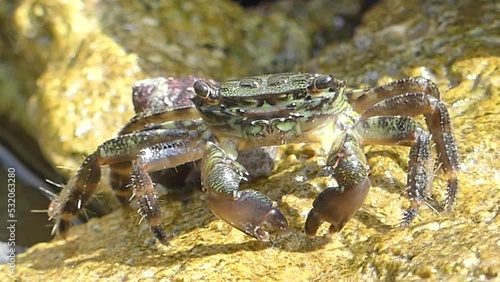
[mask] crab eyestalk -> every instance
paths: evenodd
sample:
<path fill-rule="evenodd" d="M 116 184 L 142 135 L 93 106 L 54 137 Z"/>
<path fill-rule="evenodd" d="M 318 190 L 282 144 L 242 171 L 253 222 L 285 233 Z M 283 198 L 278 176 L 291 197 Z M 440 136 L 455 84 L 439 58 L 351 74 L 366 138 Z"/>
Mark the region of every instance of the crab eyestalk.
<path fill-rule="evenodd" d="M 261 241 L 269 241 L 270 235 L 263 227 L 267 226 L 281 233 L 286 233 L 289 229 L 287 220 L 283 214 L 278 208 L 274 206 L 273 201 L 261 193 L 253 190 L 248 190 L 238 191 L 240 181 L 244 179 L 247 171 L 238 163 L 230 158 L 220 147 L 209 141 L 206 146 L 205 156 L 202 160 L 202 182 L 203 188 L 206 194 L 206 201 L 208 206 L 216 216 L 243 232 Z"/>
<path fill-rule="evenodd" d="M 321 92 L 326 90 L 333 86 L 334 80 L 334 79 L 332 75 L 324 75 L 314 78 L 314 79 L 311 84 L 310 89 L 313 93 L 321 93 Z"/>
<path fill-rule="evenodd" d="M 203 80 L 198 80 L 193 84 L 193 88 L 196 95 L 204 99 L 208 104 L 215 105 L 219 103 L 219 94 L 216 88 L 207 82 Z"/>

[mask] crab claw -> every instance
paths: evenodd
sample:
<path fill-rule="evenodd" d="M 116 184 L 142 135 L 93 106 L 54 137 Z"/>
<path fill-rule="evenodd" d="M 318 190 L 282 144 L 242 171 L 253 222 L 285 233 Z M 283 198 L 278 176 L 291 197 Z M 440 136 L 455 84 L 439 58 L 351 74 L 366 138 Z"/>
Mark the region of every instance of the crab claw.
<path fill-rule="evenodd" d="M 315 237 L 317 230 L 321 224 L 325 221 L 331 224 L 329 231 L 330 234 L 341 231 L 344 226 L 360 207 L 364 201 L 368 193 L 370 185 L 369 179 L 366 179 L 356 187 L 342 191 L 338 187 L 326 189 L 319 194 L 313 203 L 313 209 L 310 210 L 305 225 L 305 232 L 307 236 L 312 238 Z"/>
<path fill-rule="evenodd" d="M 232 197 L 215 193 L 208 193 L 206 200 L 209 207 L 215 215 L 239 230 L 257 239 L 257 240 L 266 242 L 269 241 L 269 232 L 263 229 L 262 226 L 267 226 L 281 233 L 287 233 L 289 230 L 288 222 L 282 212 L 278 208 L 273 206 L 272 200 L 257 191 L 251 190 L 244 190 L 238 192 L 236 197 Z"/>

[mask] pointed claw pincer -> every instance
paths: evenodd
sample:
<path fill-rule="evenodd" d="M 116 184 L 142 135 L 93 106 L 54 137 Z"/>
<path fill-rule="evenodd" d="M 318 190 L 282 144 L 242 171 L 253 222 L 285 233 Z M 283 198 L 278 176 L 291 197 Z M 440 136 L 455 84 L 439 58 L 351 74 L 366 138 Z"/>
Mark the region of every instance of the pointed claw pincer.
<path fill-rule="evenodd" d="M 261 241 L 269 241 L 269 232 L 262 227 L 267 226 L 274 230 L 276 230 L 280 233 L 287 233 L 289 229 L 287 220 L 281 211 L 277 207 L 273 207 L 273 202 L 269 198 L 258 192 L 253 190 L 245 190 L 237 193 L 237 197 L 229 197 L 221 195 L 214 195 L 210 193 L 206 200 L 209 207 L 214 213 L 217 216 L 239 230 Z"/>
<path fill-rule="evenodd" d="M 207 151 L 209 152 L 202 161 L 202 179 L 203 189 L 207 195 L 206 200 L 208 206 L 216 216 L 243 232 L 261 241 L 269 241 L 269 232 L 262 227 L 268 227 L 281 233 L 286 233 L 289 229 L 287 220 L 279 208 L 275 207 L 272 200 L 258 191 L 252 190 L 247 190 L 239 191 L 239 185 L 241 180 L 245 178 L 246 172 L 243 166 L 234 160 L 228 157 L 226 153 L 218 146 L 209 142 Z"/>

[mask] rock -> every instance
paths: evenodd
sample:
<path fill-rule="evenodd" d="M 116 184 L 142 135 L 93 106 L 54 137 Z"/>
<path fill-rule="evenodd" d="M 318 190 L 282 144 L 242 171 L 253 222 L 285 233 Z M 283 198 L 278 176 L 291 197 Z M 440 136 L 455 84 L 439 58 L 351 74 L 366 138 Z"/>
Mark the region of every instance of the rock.
<path fill-rule="evenodd" d="M 362 208 L 340 234 L 327 238 L 308 239 L 303 233 L 304 220 L 314 198 L 327 184 L 317 165 L 325 160 L 313 154 L 314 146 L 291 146 L 280 151 L 274 174 L 268 178 L 245 184 L 243 188 L 256 187 L 278 202 L 294 228 L 288 237 L 274 238 L 271 244 L 263 245 L 215 218 L 204 204 L 201 195 L 196 195 L 187 206 L 174 202 L 163 203 L 163 222 L 172 238 L 170 247 L 149 244 L 151 235 L 137 225 L 140 216 L 123 209 L 73 228 L 67 241 L 57 239 L 52 242 L 39 244 L 17 257 L 17 278 L 24 280 L 103 279 L 137 280 L 141 279 L 186 281 L 201 280 L 285 280 L 289 281 L 388 280 L 483 280 L 498 277 L 500 246 L 498 237 L 500 192 L 498 135 L 500 131 L 498 105 L 500 101 L 500 62 L 495 20 L 500 15 L 491 1 L 462 1 L 458 3 L 385 0 L 368 12 L 352 40 L 326 47 L 317 57 L 298 68 L 302 70 L 329 72 L 348 81 L 350 86 L 357 87 L 384 83 L 404 76 L 423 75 L 437 82 L 451 115 L 462 161 L 458 202 L 452 213 L 446 213 L 423 206 L 419 217 L 407 228 L 397 228 L 403 210 L 409 204 L 403 195 L 408 148 L 367 147 L 373 187 Z M 39 81 L 40 89 L 67 89 L 62 94 L 69 95 L 80 89 L 93 93 L 109 93 L 111 101 L 118 98 L 109 90 L 98 90 L 96 85 L 116 83 L 116 90 L 142 75 L 134 56 L 123 51 L 124 62 L 118 70 L 105 72 L 117 73 L 112 80 L 105 75 L 95 82 L 80 82 L 83 86 L 68 88 L 58 78 L 64 75 L 76 76 L 76 68 L 88 69 L 82 65 L 54 63 Z M 65 144 L 79 155 L 90 150 L 121 128 L 114 123 L 105 131 L 91 125 L 91 130 L 82 130 L 81 139 L 90 139 L 97 135 L 94 145 Z M 90 42 L 98 39 L 109 43 L 100 49 L 110 61 L 113 56 L 105 51 L 116 47 L 116 42 L 93 31 L 83 36 Z M 434 183 L 434 195 L 437 200 L 443 201 L 445 182 L 441 176 Z M 83 116 L 101 120 L 109 114 L 105 106 L 97 106 L 94 113 Z M 80 49 L 88 60 L 97 60 L 91 44 Z M 175 75 L 197 72 L 195 65 L 175 72 Z M 215 69 L 219 63 L 214 59 L 199 68 Z M 224 74 L 244 75 L 229 64 Z M 107 16 L 117 21 L 132 15 L 116 13 Z M 56 134 L 74 134 L 77 127 L 69 127 Z M 47 124 L 43 129 L 53 133 L 56 126 Z M 0 266 L 1 276 L 8 272 L 8 266 Z M 72 112 L 83 111 L 76 103 Z M 58 119 L 66 122 L 68 115 L 61 115 Z M 35 100 L 34 105 L 40 109 L 42 104 Z M 49 78 L 51 70 L 59 75 Z M 97 75 L 88 68 L 90 77 Z M 141 44 L 131 39 L 133 46 Z M 122 112 L 129 113 L 130 109 L 125 107 Z M 36 115 L 41 119 L 43 110 Z M 96 65 L 107 64 L 99 60 Z M 319 232 L 327 231 L 324 225 Z"/>

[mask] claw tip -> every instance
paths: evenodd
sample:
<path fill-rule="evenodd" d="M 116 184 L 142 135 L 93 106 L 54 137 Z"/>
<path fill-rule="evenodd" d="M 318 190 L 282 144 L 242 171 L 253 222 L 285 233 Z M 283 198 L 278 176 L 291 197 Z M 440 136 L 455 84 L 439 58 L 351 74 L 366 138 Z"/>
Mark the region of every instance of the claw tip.
<path fill-rule="evenodd" d="M 281 211 L 277 208 L 272 208 L 268 214 L 266 218 L 268 223 L 274 228 L 278 229 L 280 233 L 288 233 L 289 231 L 289 226 L 288 222 L 286 218 Z"/>

